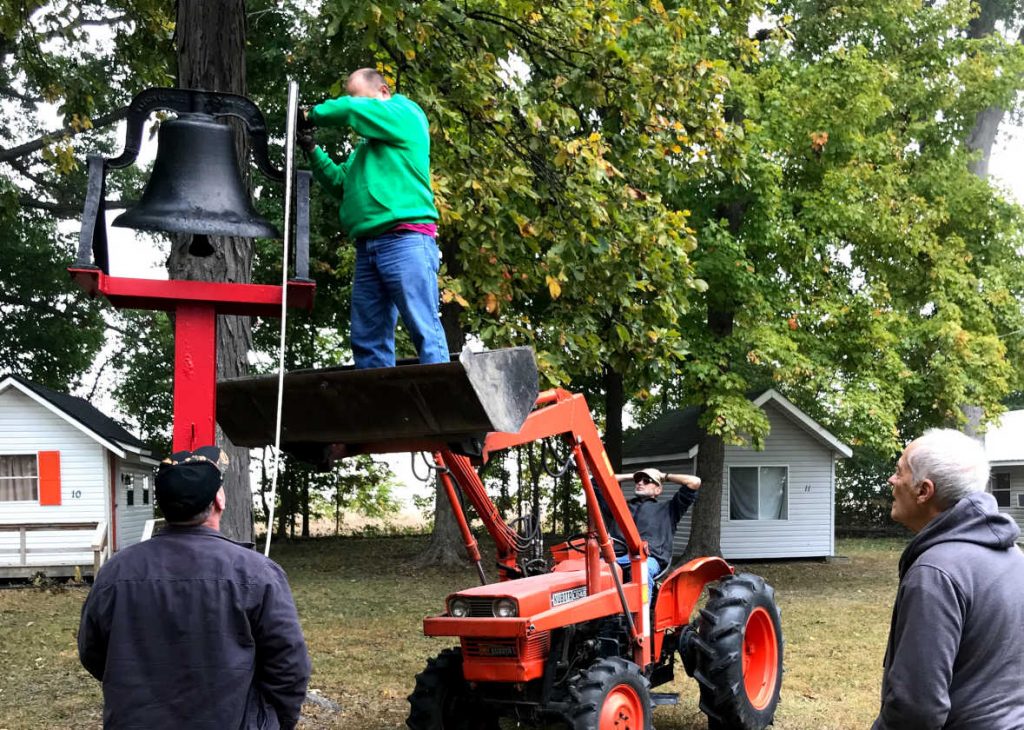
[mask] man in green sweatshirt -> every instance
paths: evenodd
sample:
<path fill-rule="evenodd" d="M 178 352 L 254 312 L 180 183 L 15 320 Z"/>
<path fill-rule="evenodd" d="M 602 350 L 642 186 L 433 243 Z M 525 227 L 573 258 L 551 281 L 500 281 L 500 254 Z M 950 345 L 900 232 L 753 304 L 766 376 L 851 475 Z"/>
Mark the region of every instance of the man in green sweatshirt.
<path fill-rule="evenodd" d="M 344 231 L 355 240 L 357 256 L 351 303 L 351 343 L 357 368 L 388 367 L 395 365 L 394 331 L 399 312 L 423 364 L 449 362 L 449 352 L 438 312 L 439 300 L 438 284 L 439 252 L 435 241 L 438 213 L 434 204 L 429 172 L 429 124 L 421 107 L 401 94 L 392 94 L 384 78 L 374 69 L 360 69 L 349 75 L 346 88 L 348 95 L 321 103 L 307 112 L 306 120 L 319 127 L 350 127 L 361 138 L 344 162 L 338 165 L 314 142 L 310 133 L 300 134 L 298 142 L 308 155 L 314 177 L 340 201 L 339 217 Z"/>

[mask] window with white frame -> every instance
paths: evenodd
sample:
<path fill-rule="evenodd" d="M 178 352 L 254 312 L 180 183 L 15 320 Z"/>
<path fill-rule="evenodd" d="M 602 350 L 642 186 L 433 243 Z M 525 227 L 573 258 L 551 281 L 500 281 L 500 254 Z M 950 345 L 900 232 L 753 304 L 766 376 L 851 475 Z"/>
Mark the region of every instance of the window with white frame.
<path fill-rule="evenodd" d="M 121 471 L 121 483 L 125 490 L 125 506 L 149 505 L 151 500 L 151 488 L 150 475 L 142 473 L 126 471 Z M 138 503 L 136 499 L 142 499 Z"/>
<path fill-rule="evenodd" d="M 1007 472 L 993 473 L 990 480 L 990 488 L 991 492 L 995 498 L 998 506 L 1003 507 L 1011 507 L 1010 484 L 1010 474 Z"/>
<path fill-rule="evenodd" d="M 1024 508 L 1024 493 L 1018 493 L 1017 496 L 1017 507 L 1022 508 Z"/>
<path fill-rule="evenodd" d="M 730 520 L 788 520 L 788 466 L 759 466 L 757 467 L 729 467 Z"/>
<path fill-rule="evenodd" d="M 2 454 L 0 458 L 0 502 L 37 502 L 39 498 L 39 458 L 34 454 Z"/>
<path fill-rule="evenodd" d="M 0 502 L 15 501 L 38 501 L 39 476 L 38 471 L 38 459 L 35 453 L 25 455 L 0 455 Z"/>
<path fill-rule="evenodd" d="M 125 506 L 134 506 L 135 489 L 136 475 L 130 472 L 121 472 L 121 483 L 125 490 L 126 498 Z"/>

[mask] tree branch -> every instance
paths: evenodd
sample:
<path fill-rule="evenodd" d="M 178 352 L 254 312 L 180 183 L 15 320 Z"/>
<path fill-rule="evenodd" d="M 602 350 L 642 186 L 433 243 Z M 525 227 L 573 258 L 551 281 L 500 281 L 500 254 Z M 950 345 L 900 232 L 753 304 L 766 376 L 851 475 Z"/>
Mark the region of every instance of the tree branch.
<path fill-rule="evenodd" d="M 19 196 L 19 203 L 21 207 L 47 211 L 59 218 L 77 217 L 81 214 L 85 201 L 55 202 L 39 200 L 28 196 Z M 105 206 L 107 210 L 135 207 L 138 201 L 113 200 L 115 201 L 106 201 Z"/>
<path fill-rule="evenodd" d="M 68 125 L 62 129 L 47 133 L 32 141 L 7 149 L 0 149 L 0 162 L 7 162 L 36 152 L 56 140 L 66 136 L 75 136 L 87 130 L 83 128 L 75 129 Z M 93 128 L 100 128 L 125 118 L 129 108 L 123 107 L 107 114 L 91 119 Z"/>

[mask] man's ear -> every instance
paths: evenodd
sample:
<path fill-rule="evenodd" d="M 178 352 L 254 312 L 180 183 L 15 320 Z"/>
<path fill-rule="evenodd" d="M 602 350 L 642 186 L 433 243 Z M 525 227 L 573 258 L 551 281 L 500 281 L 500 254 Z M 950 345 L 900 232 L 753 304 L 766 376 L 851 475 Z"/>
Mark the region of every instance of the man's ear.
<path fill-rule="evenodd" d="M 918 504 L 924 504 L 935 500 L 936 495 L 935 486 L 932 480 L 926 478 L 919 483 L 917 487 L 917 495 L 916 500 Z"/>
<path fill-rule="evenodd" d="M 214 502 L 216 506 L 217 510 L 223 512 L 226 507 L 226 494 L 224 488 L 220 487 L 215 495 Z"/>

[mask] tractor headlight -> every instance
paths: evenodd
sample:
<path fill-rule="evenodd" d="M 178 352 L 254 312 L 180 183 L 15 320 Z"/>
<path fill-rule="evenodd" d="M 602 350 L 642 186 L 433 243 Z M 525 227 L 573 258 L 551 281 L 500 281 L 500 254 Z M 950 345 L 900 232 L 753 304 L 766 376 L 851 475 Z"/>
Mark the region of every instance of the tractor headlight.
<path fill-rule="evenodd" d="M 494 616 L 500 618 L 505 618 L 516 617 L 518 614 L 518 606 L 516 601 L 510 598 L 501 598 L 494 601 L 492 608 Z"/>
<path fill-rule="evenodd" d="M 452 617 L 461 618 L 468 616 L 470 611 L 469 608 L 469 602 L 462 598 L 456 597 L 449 601 L 449 613 Z"/>

